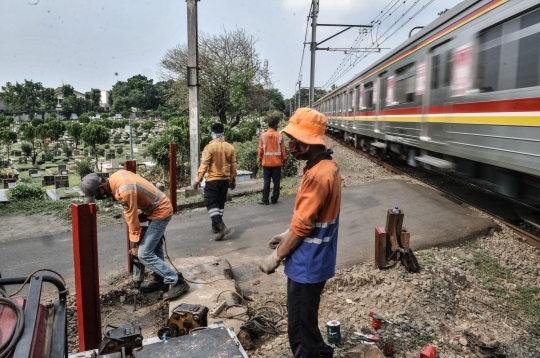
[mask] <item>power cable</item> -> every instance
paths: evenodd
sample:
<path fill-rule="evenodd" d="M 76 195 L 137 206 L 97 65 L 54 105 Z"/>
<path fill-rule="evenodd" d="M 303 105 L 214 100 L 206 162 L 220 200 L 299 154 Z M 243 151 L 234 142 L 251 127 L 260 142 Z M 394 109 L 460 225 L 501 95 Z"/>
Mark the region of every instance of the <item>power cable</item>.
<path fill-rule="evenodd" d="M 0 345 L 0 358 L 4 358 L 8 356 L 15 347 L 23 333 L 24 329 L 24 313 L 22 309 L 18 304 L 11 300 L 8 294 L 4 291 L 0 289 L 0 305 L 7 306 L 11 308 L 14 314 L 15 318 L 15 324 L 10 334 L 7 338 L 4 343 Z"/>
<path fill-rule="evenodd" d="M 303 44 L 304 45 L 303 47 L 300 66 L 297 82 L 297 83 L 301 83 L 302 76 L 302 72 L 304 60 L 305 51 L 307 43 L 307 38 L 309 26 L 311 19 L 311 15 L 313 8 L 313 4 L 311 4 L 309 12 L 307 17 L 305 33 Z M 295 95 L 296 93 L 296 87 L 295 89 Z"/>

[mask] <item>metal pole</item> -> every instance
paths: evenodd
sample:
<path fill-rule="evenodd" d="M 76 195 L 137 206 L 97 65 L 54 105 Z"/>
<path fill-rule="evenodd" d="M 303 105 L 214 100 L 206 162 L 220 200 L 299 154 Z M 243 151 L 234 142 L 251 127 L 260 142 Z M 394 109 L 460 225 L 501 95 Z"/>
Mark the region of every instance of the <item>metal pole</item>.
<path fill-rule="evenodd" d="M 129 231 L 129 227 L 127 223 L 126 224 L 126 235 L 127 255 L 128 269 L 128 273 L 131 274 L 132 270 L 132 265 L 130 253 L 131 246 L 130 245 Z M 124 170 L 136 173 L 136 161 L 132 160 L 128 160 L 124 161 Z"/>
<path fill-rule="evenodd" d="M 315 70 L 315 60 L 317 43 L 316 42 L 316 30 L 317 24 L 318 4 L 318 0 L 312 0 L 312 6 L 313 10 L 312 15 L 312 24 L 311 53 L 311 68 L 310 79 L 309 102 L 309 107 L 312 108 L 314 101 L 314 92 Z"/>
<path fill-rule="evenodd" d="M 199 164 L 200 151 L 199 142 L 199 92 L 198 69 L 198 33 L 197 10 L 197 0 L 186 0 L 187 4 L 188 22 L 188 76 L 189 98 L 190 144 L 191 184 L 196 180 Z"/>
<path fill-rule="evenodd" d="M 298 83 L 298 107 L 296 108 L 300 108 L 301 106 L 301 79 Z"/>
<path fill-rule="evenodd" d="M 177 210 L 177 178 L 176 165 L 177 143 L 169 143 L 170 163 L 169 171 L 170 175 L 170 199 L 174 212 L 178 211 Z"/>
<path fill-rule="evenodd" d="M 73 241 L 75 281 L 79 347 L 80 351 L 85 351 L 97 348 L 102 339 L 99 285 L 99 276 L 97 231 L 96 204 L 71 204 L 72 222 L 72 233 Z"/>
<path fill-rule="evenodd" d="M 130 159 L 133 160 L 133 144 L 132 127 L 132 120 L 130 116 L 129 121 L 129 126 L 130 144 Z"/>

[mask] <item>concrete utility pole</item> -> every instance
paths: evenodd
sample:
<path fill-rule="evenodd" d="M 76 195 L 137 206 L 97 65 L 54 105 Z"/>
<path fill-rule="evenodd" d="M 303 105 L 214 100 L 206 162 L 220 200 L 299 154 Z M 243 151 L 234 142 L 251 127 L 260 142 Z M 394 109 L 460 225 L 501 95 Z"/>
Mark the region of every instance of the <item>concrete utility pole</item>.
<path fill-rule="evenodd" d="M 186 0 L 187 4 L 188 28 L 188 76 L 187 81 L 189 89 L 189 100 L 190 144 L 191 181 L 191 185 L 195 182 L 197 175 L 199 164 L 200 151 L 199 142 L 199 93 L 198 70 L 198 33 L 197 2 L 200 0 Z"/>
<path fill-rule="evenodd" d="M 311 27 L 312 25 L 311 49 L 311 58 L 310 79 L 309 102 L 309 107 L 312 108 L 314 101 L 314 93 L 315 71 L 315 62 L 317 46 L 316 37 L 317 20 L 318 10 L 318 6 L 319 0 L 312 0 L 312 22 Z"/>

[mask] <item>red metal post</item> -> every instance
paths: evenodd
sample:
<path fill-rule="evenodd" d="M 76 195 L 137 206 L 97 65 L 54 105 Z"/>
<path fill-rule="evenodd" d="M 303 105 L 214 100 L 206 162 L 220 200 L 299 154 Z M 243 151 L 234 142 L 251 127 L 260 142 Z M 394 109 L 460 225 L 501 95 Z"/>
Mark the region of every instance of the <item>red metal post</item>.
<path fill-rule="evenodd" d="M 176 159 L 177 147 L 176 143 L 169 143 L 170 161 L 170 166 L 169 170 L 170 174 L 170 199 L 173 209 L 173 211 L 177 211 L 177 175 L 176 164 L 177 160 Z"/>
<path fill-rule="evenodd" d="M 126 222 L 126 235 L 127 255 L 128 269 L 128 273 L 129 275 L 132 271 L 132 265 L 130 253 L 131 246 L 130 245 L 129 232 L 129 228 Z M 126 160 L 124 163 L 124 169 L 131 172 L 136 173 L 136 161 L 134 160 Z"/>
<path fill-rule="evenodd" d="M 74 260 L 76 295 L 76 300 L 78 324 L 79 346 L 80 351 L 85 351 L 97 348 L 102 338 L 99 285 L 97 229 L 96 204 L 71 204 L 72 222 L 72 229 L 74 256 Z"/>

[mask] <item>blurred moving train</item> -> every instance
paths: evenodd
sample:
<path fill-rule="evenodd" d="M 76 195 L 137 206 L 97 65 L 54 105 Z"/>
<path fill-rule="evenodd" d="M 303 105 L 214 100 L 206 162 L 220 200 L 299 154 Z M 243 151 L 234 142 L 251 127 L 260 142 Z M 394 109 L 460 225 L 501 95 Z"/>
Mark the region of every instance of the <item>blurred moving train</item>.
<path fill-rule="evenodd" d="M 495 191 L 533 206 L 540 207 L 540 4 L 538 0 L 466 0 L 447 12 L 352 79 L 316 102 L 314 107 L 327 116 L 328 131 L 355 146 L 375 155 L 397 155 L 413 166 L 421 165 L 440 168 L 470 179 Z"/>

